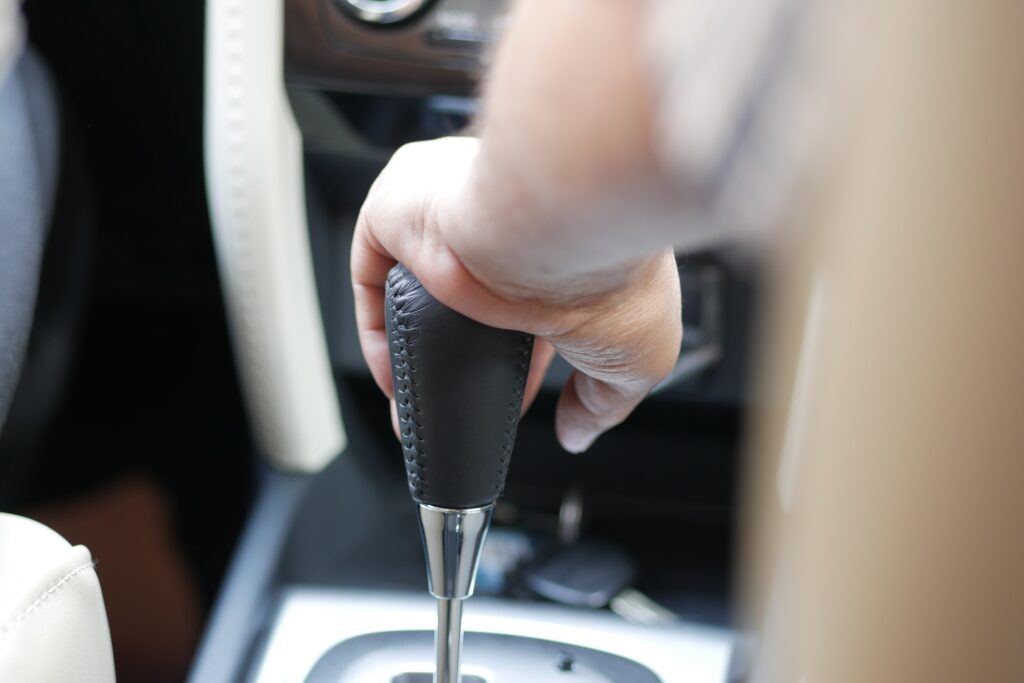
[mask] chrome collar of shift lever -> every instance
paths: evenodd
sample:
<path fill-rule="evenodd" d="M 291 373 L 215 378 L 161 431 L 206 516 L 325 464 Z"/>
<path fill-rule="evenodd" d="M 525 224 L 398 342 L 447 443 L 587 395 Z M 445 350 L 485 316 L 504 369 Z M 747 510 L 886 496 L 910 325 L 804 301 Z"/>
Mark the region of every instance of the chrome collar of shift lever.
<path fill-rule="evenodd" d="M 462 599 L 472 595 L 481 551 L 491 519 L 494 505 L 470 509 L 443 509 L 419 503 L 418 516 L 427 565 L 429 592 L 437 598 Z"/>

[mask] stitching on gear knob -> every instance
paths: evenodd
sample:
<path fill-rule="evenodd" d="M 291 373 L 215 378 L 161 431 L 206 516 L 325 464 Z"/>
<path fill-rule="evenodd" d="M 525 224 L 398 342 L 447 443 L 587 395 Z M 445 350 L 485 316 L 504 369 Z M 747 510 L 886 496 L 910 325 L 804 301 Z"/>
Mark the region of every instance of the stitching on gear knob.
<path fill-rule="evenodd" d="M 532 354 L 533 336 L 523 333 L 489 327 L 469 319 L 437 302 L 405 267 L 398 264 L 389 273 L 385 283 L 386 322 L 400 436 L 411 495 L 418 503 L 459 509 L 492 504 L 502 493 L 511 459 Z"/>

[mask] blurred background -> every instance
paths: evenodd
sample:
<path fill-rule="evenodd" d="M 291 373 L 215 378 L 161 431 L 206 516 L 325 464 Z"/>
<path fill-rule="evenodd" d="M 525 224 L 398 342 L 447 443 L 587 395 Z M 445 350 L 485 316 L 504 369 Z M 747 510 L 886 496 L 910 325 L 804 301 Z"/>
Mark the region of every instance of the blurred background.
<path fill-rule="evenodd" d="M 29 356 L 0 443 L 0 509 L 37 519 L 95 553 L 109 616 L 120 681 L 182 681 L 250 504 L 255 480 L 253 453 L 230 348 L 206 205 L 202 153 L 204 2 L 55 2 L 32 0 L 24 5 L 29 41 L 50 74 L 59 105 L 60 169 Z"/>

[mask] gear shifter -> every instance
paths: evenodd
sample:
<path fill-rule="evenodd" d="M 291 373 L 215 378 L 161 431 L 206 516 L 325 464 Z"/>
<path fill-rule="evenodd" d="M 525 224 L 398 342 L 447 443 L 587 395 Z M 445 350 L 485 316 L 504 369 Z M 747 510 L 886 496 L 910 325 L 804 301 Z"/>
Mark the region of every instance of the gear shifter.
<path fill-rule="evenodd" d="M 517 429 L 533 345 L 531 335 L 484 326 L 438 303 L 409 270 L 399 264 L 389 272 L 385 287 L 385 315 L 402 448 L 411 496 L 416 503 L 427 566 L 429 591 L 438 599 L 435 683 L 459 683 L 462 601 L 472 595 L 480 553 L 495 503 L 503 489 Z"/>

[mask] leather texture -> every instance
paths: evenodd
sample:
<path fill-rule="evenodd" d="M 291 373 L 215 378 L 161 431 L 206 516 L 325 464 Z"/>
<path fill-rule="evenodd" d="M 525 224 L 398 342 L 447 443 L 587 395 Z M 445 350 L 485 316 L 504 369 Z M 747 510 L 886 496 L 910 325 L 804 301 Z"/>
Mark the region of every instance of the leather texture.
<path fill-rule="evenodd" d="M 467 509 L 493 504 L 503 491 L 515 439 L 533 347 L 532 335 L 484 326 L 440 304 L 404 266 L 398 265 L 390 271 L 385 287 L 386 322 L 402 446 L 411 494 L 416 502 L 444 508 Z"/>
<path fill-rule="evenodd" d="M 99 584 L 90 552 L 83 546 L 72 546 L 58 534 L 39 523 L 10 514 L 0 514 L 0 680 L 13 682 L 52 683 L 75 681 L 86 683 L 114 683 L 115 676 L 109 629 Z"/>

